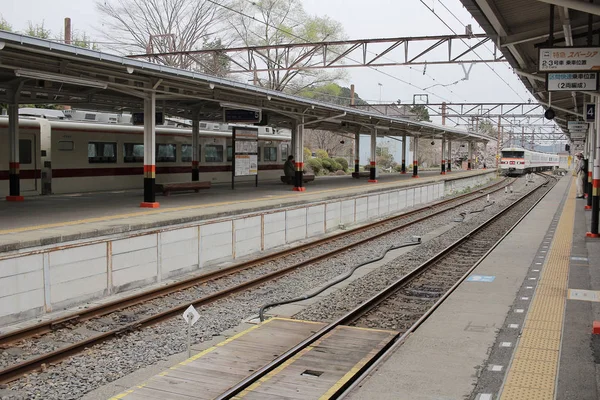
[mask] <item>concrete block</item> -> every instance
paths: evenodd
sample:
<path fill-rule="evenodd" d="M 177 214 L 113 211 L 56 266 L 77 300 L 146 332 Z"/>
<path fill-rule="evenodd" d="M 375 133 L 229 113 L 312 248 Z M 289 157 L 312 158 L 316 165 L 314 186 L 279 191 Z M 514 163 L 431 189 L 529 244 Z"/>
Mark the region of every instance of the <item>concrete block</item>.
<path fill-rule="evenodd" d="M 0 297 L 0 317 L 11 315 L 14 315 L 38 308 L 43 308 L 45 304 L 44 301 L 44 288 L 23 292 L 8 296 Z"/>
<path fill-rule="evenodd" d="M 356 222 L 360 222 L 365 221 L 368 217 L 368 201 L 367 197 L 360 197 L 355 200 L 356 214 Z"/>
<path fill-rule="evenodd" d="M 112 254 L 118 254 L 125 253 L 137 250 L 152 248 L 157 246 L 157 235 L 155 234 L 146 235 L 119 240 L 112 241 Z"/>
<path fill-rule="evenodd" d="M 2 278 L 0 278 L 0 301 L 6 297 L 37 290 L 44 290 L 44 277 L 43 270 L 33 271 Z"/>
<path fill-rule="evenodd" d="M 162 244 L 161 251 L 161 261 L 162 279 L 172 275 L 174 271 L 184 270 L 189 271 L 198 268 L 198 238 L 193 238 L 191 239 L 181 240 L 181 241 Z"/>
<path fill-rule="evenodd" d="M 389 213 L 390 194 L 388 193 L 383 193 L 379 195 L 379 215 L 385 215 Z"/>
<path fill-rule="evenodd" d="M 228 259 L 233 256 L 233 233 L 232 221 L 225 221 L 219 223 L 209 224 L 201 226 L 200 230 L 201 240 L 200 238 L 201 256 L 201 267 L 209 262 Z"/>
<path fill-rule="evenodd" d="M 369 219 L 372 218 L 377 217 L 379 214 L 379 196 L 377 195 L 371 195 L 373 196 L 368 196 L 368 212 L 367 216 Z"/>
<path fill-rule="evenodd" d="M 158 256 L 156 248 L 145 249 L 137 250 L 125 253 L 117 254 L 113 254 L 112 261 L 112 268 L 113 272 L 122 270 L 140 265 L 147 265 L 152 264 L 156 265 L 154 269 L 156 273 L 157 258 Z"/>
<path fill-rule="evenodd" d="M 163 232 L 161 234 L 161 244 L 163 245 L 182 241 L 189 240 L 198 240 L 198 231 L 197 227 L 189 227 L 191 228 L 186 228 Z"/>
<path fill-rule="evenodd" d="M 264 216 L 264 248 L 268 249 L 283 245 L 286 243 L 286 235 L 285 212 L 276 212 L 278 213 L 266 214 Z"/>
<path fill-rule="evenodd" d="M 326 226 L 327 232 L 338 228 L 340 223 L 343 219 L 342 217 L 343 203 L 335 201 L 337 202 L 326 203 Z M 352 220 L 354 217 L 354 202 L 353 200 L 349 202 L 353 203 L 352 204 Z"/>
<path fill-rule="evenodd" d="M 407 190 L 401 190 L 399 191 L 398 192 L 398 210 L 401 211 L 405 208 L 407 207 Z"/>
<path fill-rule="evenodd" d="M 310 237 L 325 233 L 325 205 L 316 205 L 318 206 L 309 207 L 307 211 L 307 237 Z"/>
<path fill-rule="evenodd" d="M 100 274 L 106 274 L 107 270 L 107 245 L 104 243 L 99 244 L 50 252 L 48 257 L 49 261 L 49 271 L 50 275 L 49 280 L 51 286 L 65 282 L 76 282 L 81 279 Z M 74 258 L 68 258 L 71 253 Z M 88 253 L 81 252 L 87 249 Z M 82 254 L 86 255 L 85 259 Z"/>
<path fill-rule="evenodd" d="M 299 208 L 301 209 L 287 210 L 286 213 L 286 239 L 287 243 L 292 243 L 298 240 L 306 239 L 306 225 L 307 219 L 306 212 L 307 212 L 306 208 Z"/>
<path fill-rule="evenodd" d="M 234 221 L 235 235 L 235 257 L 240 257 L 257 252 L 261 251 L 261 216 L 254 216 L 256 217 L 241 218 Z"/>
<path fill-rule="evenodd" d="M 399 191 L 389 192 L 389 212 L 392 213 L 398 210 L 399 203 L 398 192 Z"/>
<path fill-rule="evenodd" d="M 355 222 L 355 200 L 351 199 L 353 200 L 345 200 L 341 202 L 341 222 L 344 224 L 351 224 Z M 329 229 L 329 224 L 328 227 Z"/>
<path fill-rule="evenodd" d="M 40 254 L 25 256 L 20 257 L 18 256 L 0 261 L 0 278 L 23 274 L 44 269 L 43 268 L 43 256 Z M 0 293 L 2 293 L 1 289 Z"/>
<path fill-rule="evenodd" d="M 60 304 L 67 304 L 92 298 L 97 296 L 98 293 L 106 290 L 107 284 L 107 278 L 106 273 L 95 275 L 80 279 L 76 281 L 70 281 L 57 284 L 51 286 L 51 294 L 50 298 L 53 305 Z"/>
<path fill-rule="evenodd" d="M 406 207 L 413 207 L 415 204 L 414 200 L 415 196 L 415 189 L 407 189 L 406 192 Z"/>

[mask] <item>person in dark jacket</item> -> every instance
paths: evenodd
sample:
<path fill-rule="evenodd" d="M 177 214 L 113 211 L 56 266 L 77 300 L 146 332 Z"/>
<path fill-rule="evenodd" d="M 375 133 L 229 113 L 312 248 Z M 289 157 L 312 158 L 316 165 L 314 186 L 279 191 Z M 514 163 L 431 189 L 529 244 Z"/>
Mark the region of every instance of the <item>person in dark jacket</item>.
<path fill-rule="evenodd" d="M 295 176 L 295 167 L 294 156 L 290 154 L 287 160 L 284 165 L 284 174 L 287 179 L 287 183 L 293 183 L 293 180 Z"/>

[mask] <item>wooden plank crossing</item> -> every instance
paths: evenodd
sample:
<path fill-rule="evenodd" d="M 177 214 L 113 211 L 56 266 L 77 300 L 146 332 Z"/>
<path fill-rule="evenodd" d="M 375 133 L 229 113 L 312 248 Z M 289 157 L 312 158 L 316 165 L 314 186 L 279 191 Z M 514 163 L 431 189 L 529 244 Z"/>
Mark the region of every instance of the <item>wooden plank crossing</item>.
<path fill-rule="evenodd" d="M 273 318 L 230 338 L 151 378 L 146 382 L 112 398 L 132 400 L 175 400 L 212 399 L 323 327 L 325 323 Z M 239 396 L 251 399 L 303 399 L 318 398 L 344 383 L 396 336 L 397 332 L 348 327 L 338 327 L 310 347 L 304 350 Z M 306 370 L 322 372 L 319 377 L 303 374 Z"/>
<path fill-rule="evenodd" d="M 238 395 L 235 399 L 255 400 L 284 399 L 325 399 L 330 397 L 341 388 L 371 360 L 379 353 L 397 336 L 398 332 L 345 326 L 339 326 L 312 345 L 302 351 L 287 362 Z"/>

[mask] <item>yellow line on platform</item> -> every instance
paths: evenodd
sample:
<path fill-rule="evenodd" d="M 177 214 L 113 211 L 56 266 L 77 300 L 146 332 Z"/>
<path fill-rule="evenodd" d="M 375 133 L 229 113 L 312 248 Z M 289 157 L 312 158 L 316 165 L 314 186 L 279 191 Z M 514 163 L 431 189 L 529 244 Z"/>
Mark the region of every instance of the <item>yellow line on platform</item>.
<path fill-rule="evenodd" d="M 247 203 L 286 199 L 301 196 L 305 196 L 336 192 L 365 187 L 377 187 L 397 185 L 398 186 L 410 186 L 415 181 L 392 181 L 394 182 L 378 183 L 377 185 L 367 184 L 356 186 L 307 192 L 295 192 L 285 195 L 274 196 L 266 198 L 262 197 L 253 199 L 211 203 L 198 205 L 183 206 L 135 212 L 83 219 L 63 222 L 38 225 L 2 230 L 0 230 L 0 235 L 12 234 L 36 230 L 55 228 L 116 220 L 127 218 L 144 216 L 162 214 L 170 212 L 184 211 L 198 209 Z M 432 183 L 442 180 L 438 177 L 433 177 L 429 178 L 421 178 L 423 183 Z"/>
<path fill-rule="evenodd" d="M 553 400 L 555 396 L 556 379 L 558 374 L 559 356 L 568 284 L 569 265 L 574 226 L 575 204 L 575 185 L 571 185 L 567 199 L 559 221 L 551 248 L 541 274 L 539 282 L 526 318 L 525 324 L 508 371 L 500 399 L 505 400 Z"/>

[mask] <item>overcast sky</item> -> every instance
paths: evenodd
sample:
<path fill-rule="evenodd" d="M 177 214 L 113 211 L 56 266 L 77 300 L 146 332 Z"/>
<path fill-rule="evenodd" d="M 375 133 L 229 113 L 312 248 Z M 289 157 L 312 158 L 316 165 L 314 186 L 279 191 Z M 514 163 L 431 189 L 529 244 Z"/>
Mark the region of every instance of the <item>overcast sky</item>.
<path fill-rule="evenodd" d="M 304 8 L 309 14 L 326 15 L 342 23 L 349 39 L 410 36 L 443 35 L 452 33 L 439 19 L 418 0 L 391 1 L 387 0 L 303 0 Z M 399 99 L 404 103 L 411 103 L 414 94 L 426 93 L 423 89 L 438 84 L 449 84 L 465 77 L 461 65 L 446 65 L 438 66 L 428 65 L 424 76 L 422 66 L 404 66 L 379 68 L 388 75 L 369 68 L 355 68 L 349 70 L 349 79 L 345 84 L 355 83 L 357 92 L 362 98 L 375 102 L 379 101 L 381 84 L 381 97 L 384 102 L 394 102 Z M 4 0 L 0 13 L 17 31 L 25 29 L 28 22 L 38 23 L 44 21 L 46 27 L 56 36 L 61 35 L 64 17 L 71 17 L 74 31 L 84 32 L 96 40 L 102 40 L 100 33 L 102 26 L 95 7 L 95 0 Z M 469 79 L 447 87 L 435 86 L 429 90 L 429 101 L 437 103 L 442 101 L 463 102 L 523 102 L 532 97 L 506 64 L 490 64 L 500 78 L 487 65 L 479 64 L 473 66 Z M 430 6 L 458 33 L 464 33 L 464 25 L 472 24 L 475 32 L 483 32 L 458 0 L 423 0 Z M 488 50 L 480 48 L 477 52 L 482 56 L 491 56 Z M 400 60 L 401 52 L 388 55 L 390 59 Z M 442 4 L 449 8 L 458 20 L 444 9 Z M 413 86 L 402 82 L 410 82 Z"/>

